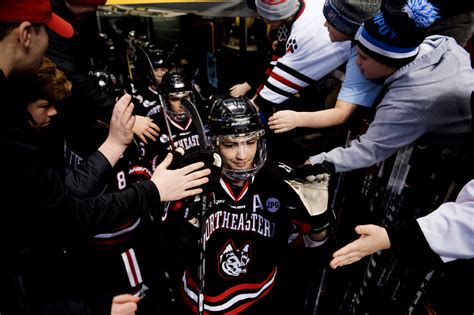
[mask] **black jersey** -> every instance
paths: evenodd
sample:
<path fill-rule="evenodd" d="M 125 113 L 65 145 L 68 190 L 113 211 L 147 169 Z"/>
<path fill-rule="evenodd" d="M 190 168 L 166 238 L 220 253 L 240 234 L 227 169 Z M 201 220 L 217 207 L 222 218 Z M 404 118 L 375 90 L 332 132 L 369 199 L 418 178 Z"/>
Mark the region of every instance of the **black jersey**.
<path fill-rule="evenodd" d="M 204 240 L 206 249 L 205 254 L 205 298 L 204 312 L 234 314 L 253 310 L 266 300 L 275 284 L 280 260 L 286 248 L 290 231 L 301 226 L 292 224 L 293 217 L 299 221 L 308 215 L 306 209 L 291 189 L 283 180 L 281 175 L 289 170 L 285 164 L 267 163 L 257 175 L 249 180 L 241 187 L 234 186 L 228 179 L 222 177 L 220 181 L 221 189 L 209 196 L 205 218 Z M 197 270 L 198 259 L 193 266 L 185 271 L 181 282 L 184 301 L 192 310 L 196 310 L 199 282 Z M 306 234 L 312 230 L 307 229 Z"/>
<path fill-rule="evenodd" d="M 200 144 L 200 140 L 193 122 L 192 118 L 187 117 L 184 121 L 178 122 L 167 116 L 167 121 L 166 123 L 162 115 L 155 115 L 153 118 L 155 122 L 160 126 L 161 132 L 157 141 L 146 145 L 141 144 L 142 155 L 144 153 L 144 159 L 148 161 L 151 165 L 150 169 L 154 170 L 159 163 L 165 158 L 167 153 L 179 147 L 183 148 L 185 152 L 190 152 L 193 150 L 198 148 Z M 172 136 L 172 141 L 170 137 L 170 132 Z M 167 130 L 167 126 L 169 126 L 169 131 Z"/>
<path fill-rule="evenodd" d="M 150 117 L 160 112 L 162 107 L 159 98 L 159 94 L 156 90 L 149 86 L 138 91 L 136 95 L 136 99 L 138 99 L 139 104 L 136 104 L 135 113 L 143 116 Z"/>

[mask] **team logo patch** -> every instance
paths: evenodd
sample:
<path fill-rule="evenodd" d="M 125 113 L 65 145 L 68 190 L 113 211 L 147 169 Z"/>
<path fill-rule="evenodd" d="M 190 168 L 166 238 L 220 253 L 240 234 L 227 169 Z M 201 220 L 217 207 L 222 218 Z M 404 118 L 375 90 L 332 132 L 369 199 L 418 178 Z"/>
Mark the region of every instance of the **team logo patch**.
<path fill-rule="evenodd" d="M 269 212 L 274 213 L 278 211 L 280 207 L 280 202 L 278 199 L 274 198 L 268 198 L 266 202 L 266 207 Z"/>
<path fill-rule="evenodd" d="M 298 47 L 296 40 L 294 37 L 292 37 L 287 41 L 286 46 L 286 52 L 294 53 L 295 51 Z"/>
<path fill-rule="evenodd" d="M 230 240 L 226 245 L 223 251 L 219 256 L 219 264 L 223 273 L 228 276 L 235 277 L 241 276 L 247 272 L 247 267 L 250 261 L 251 256 L 250 251 L 250 244 L 246 243 L 239 249 L 235 248 L 233 243 Z"/>
<path fill-rule="evenodd" d="M 164 134 L 163 133 L 160 137 L 160 141 L 163 143 L 165 143 L 169 142 L 169 138 L 168 135 Z"/>
<path fill-rule="evenodd" d="M 284 42 L 288 39 L 289 33 L 290 35 L 289 31 L 285 25 L 284 25 L 280 27 L 277 32 L 277 38 L 279 42 Z"/>

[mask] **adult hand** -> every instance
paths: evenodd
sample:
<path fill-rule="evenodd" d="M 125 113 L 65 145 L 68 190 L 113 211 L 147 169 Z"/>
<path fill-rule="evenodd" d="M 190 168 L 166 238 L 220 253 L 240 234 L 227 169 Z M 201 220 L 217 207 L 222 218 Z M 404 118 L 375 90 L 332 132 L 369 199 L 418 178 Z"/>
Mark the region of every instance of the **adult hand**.
<path fill-rule="evenodd" d="M 139 302 L 140 298 L 129 294 L 121 294 L 123 295 L 118 295 L 113 298 L 112 303 L 111 311 L 111 315 L 134 315 L 137 309 L 137 303 Z"/>
<path fill-rule="evenodd" d="M 173 157 L 169 152 L 165 159 L 156 168 L 151 179 L 157 187 L 160 193 L 161 201 L 169 201 L 178 200 L 201 193 L 204 190 L 196 187 L 206 184 L 208 180 L 207 176 L 212 172 L 208 169 L 201 169 L 205 166 L 203 162 L 197 162 L 175 170 L 167 170 L 168 166 L 171 164 Z"/>
<path fill-rule="evenodd" d="M 335 268 L 353 263 L 364 257 L 372 254 L 380 250 L 387 249 L 391 246 L 389 238 L 385 228 L 375 225 L 370 224 L 368 225 L 362 225 L 356 226 L 355 230 L 357 234 L 361 235 L 358 239 L 350 243 L 333 253 L 333 258 L 330 263 L 331 268 L 335 269 Z"/>
<path fill-rule="evenodd" d="M 249 90 L 250 92 L 251 86 L 246 82 L 243 83 L 234 85 L 229 89 L 230 93 L 229 91 L 230 96 L 235 97 L 237 97 L 244 96 Z"/>
<path fill-rule="evenodd" d="M 133 126 L 133 133 L 139 137 L 142 142 L 146 144 L 148 143 L 147 138 L 155 142 L 159 134 L 160 128 L 154 123 L 153 122 L 151 118 L 137 115 L 136 118 L 135 123 Z"/>
<path fill-rule="evenodd" d="M 109 132 L 107 140 L 113 145 L 117 145 L 127 147 L 131 143 L 133 136 L 132 128 L 135 122 L 135 117 L 132 115 L 134 106 L 131 102 L 130 104 L 131 96 L 126 94 L 117 101 L 114 107 L 109 127 Z"/>
<path fill-rule="evenodd" d="M 269 119 L 269 127 L 277 133 L 281 133 L 289 131 L 297 127 L 299 127 L 298 122 L 298 113 L 294 111 L 290 110 L 284 110 L 274 113 Z"/>

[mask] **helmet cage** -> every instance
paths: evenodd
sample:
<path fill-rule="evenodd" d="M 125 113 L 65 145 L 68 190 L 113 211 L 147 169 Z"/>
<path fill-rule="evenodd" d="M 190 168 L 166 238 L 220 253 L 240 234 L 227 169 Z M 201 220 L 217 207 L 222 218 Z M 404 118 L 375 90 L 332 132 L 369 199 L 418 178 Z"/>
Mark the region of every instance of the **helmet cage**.
<path fill-rule="evenodd" d="M 228 168 L 224 165 L 221 172 L 223 175 L 232 180 L 246 180 L 252 177 L 261 169 L 265 162 L 267 157 L 266 140 L 264 136 L 265 133 L 264 128 L 256 131 L 240 134 L 223 135 L 213 136 L 212 138 L 215 151 L 221 142 L 246 142 L 252 139 L 257 139 L 257 144 L 256 153 L 254 159 L 252 168 L 247 169 L 239 169 L 237 170 Z"/>
<path fill-rule="evenodd" d="M 166 99 L 165 102 L 166 103 L 165 110 L 167 115 L 173 120 L 177 122 L 183 122 L 187 120 L 188 118 L 188 112 L 184 109 L 181 110 L 183 111 L 175 111 L 171 108 L 169 98 L 173 99 L 174 97 L 176 101 L 186 98 L 191 100 L 192 102 L 192 91 L 188 90 L 182 90 L 184 91 L 173 92 L 168 94 Z"/>

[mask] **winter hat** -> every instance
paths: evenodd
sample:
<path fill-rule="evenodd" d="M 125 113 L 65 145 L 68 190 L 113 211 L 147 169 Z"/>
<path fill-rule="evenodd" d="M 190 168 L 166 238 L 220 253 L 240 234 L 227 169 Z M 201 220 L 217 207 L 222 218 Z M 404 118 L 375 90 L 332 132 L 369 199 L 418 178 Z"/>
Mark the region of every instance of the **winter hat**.
<path fill-rule="evenodd" d="M 354 37 L 358 29 L 363 22 L 371 18 L 380 11 L 381 4 L 382 0 L 326 0 L 325 4 L 323 8 L 323 13 L 327 21 L 338 30 L 352 37 Z"/>
<path fill-rule="evenodd" d="M 438 13 L 438 9 L 426 0 L 408 0 L 407 2 L 403 1 L 392 1 L 381 12 L 371 19 L 365 22 L 359 29 L 355 37 L 357 45 L 361 49 L 371 57 L 380 62 L 387 65 L 397 67 L 401 67 L 415 59 L 419 51 L 419 47 L 427 35 L 427 28 L 439 17 Z"/>
<path fill-rule="evenodd" d="M 257 12 L 260 16 L 266 20 L 271 21 L 276 21 L 285 19 L 293 15 L 298 11 L 299 7 L 299 0 L 255 0 Z"/>
<path fill-rule="evenodd" d="M 0 0 L 0 21 L 10 23 L 20 23 L 26 21 L 36 24 L 44 24 L 49 28 L 62 37 L 69 38 L 74 35 L 74 29 L 70 24 L 52 12 L 50 0 Z"/>

